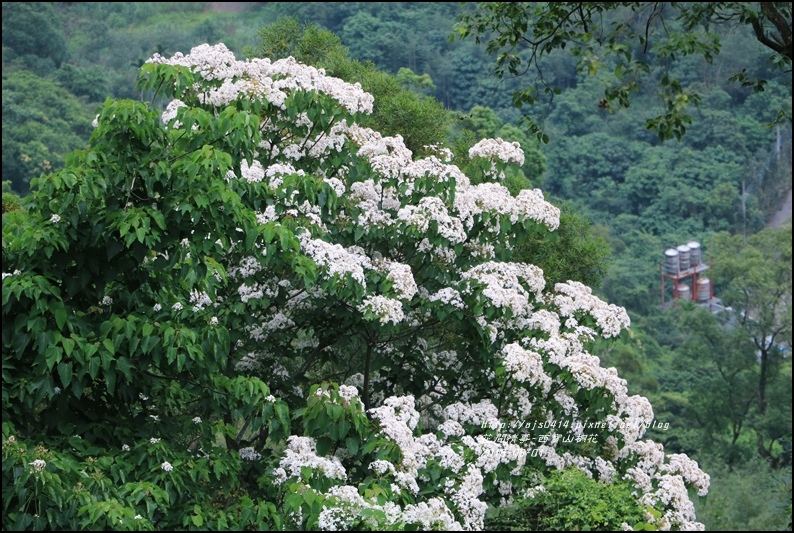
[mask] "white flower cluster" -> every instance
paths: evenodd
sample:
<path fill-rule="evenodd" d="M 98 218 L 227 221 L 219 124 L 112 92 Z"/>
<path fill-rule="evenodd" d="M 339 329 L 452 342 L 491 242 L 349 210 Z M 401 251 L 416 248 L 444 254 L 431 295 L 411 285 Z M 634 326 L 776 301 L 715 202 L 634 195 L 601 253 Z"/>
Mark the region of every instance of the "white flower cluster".
<path fill-rule="evenodd" d="M 466 229 L 471 230 L 477 217 L 486 212 L 506 217 L 513 225 L 528 218 L 536 221 L 555 231 L 559 226 L 560 209 L 543 200 L 542 191 L 525 189 L 521 191 L 517 197 L 513 197 L 507 188 L 497 183 L 487 182 L 472 186 L 459 186 L 454 201 L 454 207 Z M 491 217 L 491 226 L 489 230 L 492 234 L 500 234 L 500 226 L 498 217 Z"/>
<path fill-rule="evenodd" d="M 239 450 L 240 455 L 241 459 L 249 461 L 256 461 L 262 458 L 260 453 L 256 451 L 253 447 L 244 447 Z"/>
<path fill-rule="evenodd" d="M 305 172 L 302 170 L 297 170 L 289 163 L 273 163 L 268 167 L 266 171 L 263 171 L 263 177 L 266 175 L 268 179 L 268 184 L 271 188 L 276 189 L 280 188 L 283 183 L 283 177 L 295 174 L 299 176 L 304 176 Z"/>
<path fill-rule="evenodd" d="M 370 259 L 361 250 L 354 247 L 347 249 L 338 244 L 332 244 L 320 239 L 313 239 L 306 233 L 301 233 L 298 237 L 303 252 L 315 261 L 317 265 L 326 272 L 329 279 L 335 276 L 345 277 L 349 276 L 362 286 L 366 285 L 364 269 L 373 269 Z"/>
<path fill-rule="evenodd" d="M 520 166 L 524 164 L 524 153 L 518 142 L 507 142 L 500 138 L 494 139 L 483 139 L 469 149 L 469 158 L 482 157 L 490 160 L 497 159 L 502 161 L 515 163 Z"/>
<path fill-rule="evenodd" d="M 479 426 L 485 425 L 494 428 L 499 428 L 500 424 L 497 407 L 491 401 L 486 399 L 474 404 L 466 404 L 459 402 L 447 406 L 444 410 L 445 416 L 450 420 L 454 420 L 462 424 L 467 424 Z"/>
<path fill-rule="evenodd" d="M 251 277 L 262 270 L 262 266 L 257 258 L 253 256 L 246 256 L 237 265 L 229 268 L 227 272 L 230 278 L 238 279 Z"/>
<path fill-rule="evenodd" d="M 480 530 L 484 529 L 484 519 L 488 506 L 485 502 L 479 500 L 479 496 L 484 492 L 483 481 L 481 470 L 470 466 L 466 474 L 461 481 L 458 487 L 449 491 L 452 502 L 455 504 L 455 509 L 460 516 L 462 516 L 464 530 Z"/>
<path fill-rule="evenodd" d="M 452 265 L 455 261 L 457 255 L 454 249 L 441 246 L 434 245 L 430 243 L 429 239 L 425 238 L 418 244 L 417 249 L 418 252 L 429 254 L 428 255 L 433 262 L 439 262 L 445 265 Z"/>
<path fill-rule="evenodd" d="M 693 487 L 701 497 L 707 494 L 711 478 L 700 469 L 697 463 L 683 454 L 672 454 L 665 457 L 662 445 L 651 441 L 636 441 L 620 450 L 619 456 L 625 460 L 636 462 L 636 466 L 627 469 L 624 478 L 630 481 L 641 493 L 638 500 L 640 504 L 652 506 L 663 511 L 662 517 L 658 519 L 649 514 L 646 519 L 662 530 L 675 529 L 689 531 L 705 530 L 703 524 L 696 522 L 694 506 L 688 495 L 687 484 Z"/>
<path fill-rule="evenodd" d="M 355 221 L 358 226 L 368 231 L 373 229 L 390 227 L 395 222 L 391 212 L 400 207 L 400 202 L 393 188 L 389 187 L 384 188 L 381 184 L 377 184 L 370 179 L 365 181 L 352 183 L 348 197 L 356 209 Z"/>
<path fill-rule="evenodd" d="M 438 427 L 438 430 L 443 433 L 446 437 L 457 436 L 461 436 L 465 435 L 465 431 L 462 425 L 457 421 L 452 419 L 448 419 Z"/>
<path fill-rule="evenodd" d="M 31 470 L 35 473 L 41 472 L 46 468 L 46 464 L 47 464 L 44 460 L 38 459 L 28 464 L 31 466 Z"/>
<path fill-rule="evenodd" d="M 326 498 L 325 505 L 318 518 L 318 526 L 320 530 L 332 531 L 347 530 L 351 528 L 352 524 L 367 514 L 372 518 L 372 513 L 362 513 L 362 511 L 375 509 L 382 510 L 380 506 L 366 501 L 358 492 L 356 487 L 346 485 L 333 487 L 325 494 Z M 384 524 L 378 524 L 373 518 L 364 519 L 373 530 L 379 530 Z M 399 514 L 398 508 L 395 514 Z"/>
<path fill-rule="evenodd" d="M 22 272 L 18 270 L 16 270 L 13 274 L 8 272 L 3 272 L 2 275 L 2 279 L 4 280 L 8 277 L 9 277 L 13 275 L 17 275 Z"/>
<path fill-rule="evenodd" d="M 420 526 L 422 530 L 429 531 L 433 530 L 452 531 L 460 531 L 464 530 L 463 526 L 456 520 L 452 512 L 441 498 L 432 498 L 427 501 L 414 505 L 409 505 L 404 509 L 402 519 L 409 524 L 416 524 Z"/>
<path fill-rule="evenodd" d="M 338 197 L 342 197 L 346 191 L 346 186 L 344 182 L 338 178 L 327 178 L 323 181 L 328 184 Z"/>
<path fill-rule="evenodd" d="M 518 263 L 507 263 L 490 261 L 476 266 L 461 274 L 461 280 L 466 281 L 471 280 L 483 285 L 482 294 L 487 299 L 489 304 L 499 308 L 508 308 L 514 316 L 528 316 L 531 312 L 533 307 L 530 301 L 531 297 L 540 298 L 545 282 L 541 269 L 533 265 Z M 476 292 L 470 283 L 465 292 L 470 293 Z"/>
<path fill-rule="evenodd" d="M 260 284 L 256 283 L 252 286 L 248 286 L 245 282 L 238 287 L 238 293 L 242 302 L 246 303 L 251 300 L 261 299 L 265 296 L 264 292 Z"/>
<path fill-rule="evenodd" d="M 185 103 L 178 99 L 174 99 L 167 105 L 165 110 L 162 114 L 162 120 L 164 124 L 169 124 L 172 120 L 176 118 L 178 109 L 181 107 L 188 107 Z M 181 126 L 181 122 L 177 121 L 171 126 L 175 129 L 179 129 Z"/>
<path fill-rule="evenodd" d="M 415 408 L 414 397 L 408 396 L 387 398 L 381 407 L 369 410 L 370 415 L 379 422 L 382 434 L 394 442 L 400 447 L 402 458 L 399 468 L 377 463 L 372 463 L 379 473 L 385 472 L 386 467 L 394 476 L 398 485 L 415 493 L 419 493 L 419 487 L 416 481 L 420 471 L 432 457 L 438 458 L 442 465 L 457 473 L 464 465 L 462 457 L 450 447 L 444 445 L 434 434 L 426 434 L 417 438 L 412 434 L 419 421 L 419 414 Z"/>
<path fill-rule="evenodd" d="M 356 155 L 368 159 L 373 171 L 387 180 L 398 179 L 401 175 L 404 168 L 411 164 L 413 158 L 411 151 L 405 146 L 401 136 L 389 137 L 383 137 L 380 133 L 368 128 L 364 128 L 354 124 L 348 130 L 348 135 L 360 147 Z"/>
<path fill-rule="evenodd" d="M 170 60 L 156 54 L 146 62 L 186 66 L 207 80 L 221 80 L 222 84 L 207 91 L 202 97 L 206 103 L 217 107 L 224 106 L 244 95 L 256 99 L 264 98 L 278 107 L 282 107 L 288 95 L 295 90 L 315 91 L 327 94 L 336 100 L 351 113 L 372 113 L 373 97 L 362 90 L 359 84 L 350 84 L 325 75 L 324 71 L 298 63 L 291 57 L 272 62 L 268 59 L 255 59 L 243 62 L 236 60 L 233 53 L 223 44 L 212 46 L 204 44 L 192 49 L 189 55 L 175 54 Z"/>
<path fill-rule="evenodd" d="M 470 182 L 469 180 L 457 166 L 448 164 L 448 161 L 443 161 L 435 156 L 431 156 L 413 161 L 406 166 L 403 170 L 402 179 L 410 192 L 414 190 L 411 182 L 426 176 L 431 176 L 436 180 L 440 182 L 452 182 L 462 186 L 467 186 Z"/>
<path fill-rule="evenodd" d="M 295 322 L 283 313 L 278 310 L 270 320 L 263 324 L 263 329 L 271 331 L 288 329 L 294 326 Z"/>
<path fill-rule="evenodd" d="M 340 385 L 339 390 L 339 394 L 343 399 L 345 405 L 349 405 L 353 400 L 358 400 L 358 391 L 356 387 L 352 386 L 344 385 Z"/>
<path fill-rule="evenodd" d="M 318 456 L 316 452 L 316 441 L 309 437 L 290 436 L 287 440 L 287 448 L 274 473 L 274 477 L 277 483 L 284 483 L 288 479 L 294 477 L 301 478 L 301 468 L 306 467 L 319 471 L 325 476 L 332 479 L 338 479 L 344 481 L 347 477 L 345 469 L 338 458 L 334 457 L 327 458 Z"/>
<path fill-rule="evenodd" d="M 193 310 L 195 312 L 199 311 L 212 304 L 211 300 L 206 292 L 200 292 L 196 289 L 191 289 L 190 295 L 189 302 L 194 305 Z"/>
<path fill-rule="evenodd" d="M 562 366 L 570 371 L 582 388 L 589 389 L 606 386 L 607 373 L 600 365 L 600 361 L 597 357 L 583 353 L 568 358 L 563 362 Z"/>
<path fill-rule="evenodd" d="M 389 260 L 382 257 L 372 263 L 377 270 L 388 272 L 387 279 L 393 283 L 393 290 L 397 293 L 397 297 L 402 300 L 406 300 L 410 301 L 417 292 L 418 288 L 409 265 Z"/>
<path fill-rule="evenodd" d="M 241 174 L 243 179 L 250 183 L 257 183 L 262 181 L 265 175 L 265 171 L 260 162 L 255 159 L 250 166 L 246 160 L 240 162 L 241 170 Z"/>
<path fill-rule="evenodd" d="M 443 201 L 437 197 L 428 196 L 421 199 L 417 206 L 409 205 L 401 209 L 398 213 L 398 219 L 404 221 L 409 225 L 413 226 L 420 232 L 428 231 L 431 222 L 435 222 L 438 234 L 454 245 L 466 241 L 467 235 L 459 218 L 450 215 Z"/>
<path fill-rule="evenodd" d="M 711 477 L 700 469 L 697 462 L 691 459 L 684 454 L 671 454 L 667 456 L 668 461 L 667 464 L 662 465 L 661 470 L 667 472 L 672 475 L 679 475 L 688 483 L 692 484 L 697 490 L 698 496 L 705 496 L 708 492 Z"/>
<path fill-rule="evenodd" d="M 395 324 L 402 322 L 405 317 L 402 307 L 402 303 L 398 300 L 378 295 L 366 297 L 358 307 L 358 310 L 362 312 L 370 312 L 378 317 L 380 323 L 385 325 L 391 322 Z"/>
<path fill-rule="evenodd" d="M 505 369 L 512 375 L 514 379 L 520 382 L 525 382 L 531 385 L 538 386 L 542 389 L 544 394 L 548 394 L 552 385 L 552 380 L 544 371 L 542 357 L 537 353 L 530 350 L 526 350 L 516 343 L 512 343 L 503 348 L 504 360 Z"/>
<path fill-rule="evenodd" d="M 625 328 L 630 327 L 630 319 L 624 308 L 611 304 L 607 304 L 592 294 L 592 289 L 579 282 L 569 281 L 565 283 L 559 283 L 555 285 L 555 293 L 552 297 L 553 302 L 557 307 L 560 317 L 572 317 L 579 311 L 584 312 L 592 316 L 601 330 L 601 334 L 606 337 L 615 337 Z"/>
<path fill-rule="evenodd" d="M 462 438 L 462 442 L 469 448 L 475 452 L 476 460 L 475 465 L 486 473 L 493 472 L 501 464 L 509 465 L 514 462 L 512 473 L 516 476 L 520 471 L 521 467 L 525 464 L 527 456 L 527 450 L 521 445 L 504 442 L 498 442 L 481 435 L 474 437 L 467 435 Z"/>
<path fill-rule="evenodd" d="M 446 305 L 452 306 L 457 309 L 463 309 L 466 307 L 464 302 L 461 297 L 460 293 L 455 289 L 448 287 L 446 287 L 429 296 L 428 300 L 432 302 L 438 301 Z"/>
<path fill-rule="evenodd" d="M 326 506 L 318 518 L 318 527 L 322 530 L 336 531 L 349 529 L 355 523 L 362 520 L 373 530 L 390 530 L 401 524 L 410 524 L 425 530 L 443 530 L 456 531 L 463 530 L 461 524 L 456 521 L 454 515 L 441 498 L 433 498 L 423 503 L 407 505 L 404 510 L 394 503 L 388 502 L 382 505 L 365 500 L 354 486 L 337 486 L 330 489 L 326 495 Z M 385 517 L 385 523 L 380 523 L 374 519 L 373 510 L 382 512 Z"/>

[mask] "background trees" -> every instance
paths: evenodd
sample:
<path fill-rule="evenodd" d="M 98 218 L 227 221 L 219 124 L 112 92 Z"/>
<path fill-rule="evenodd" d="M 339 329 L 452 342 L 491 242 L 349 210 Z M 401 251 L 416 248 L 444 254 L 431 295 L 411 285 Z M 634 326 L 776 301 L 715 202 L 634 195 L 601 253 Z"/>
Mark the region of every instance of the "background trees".
<path fill-rule="evenodd" d="M 629 107 L 632 93 L 638 90 L 647 76 L 658 89 L 665 111 L 647 119 L 644 126 L 657 132 L 661 140 L 683 136 L 692 120 L 686 109 L 690 103 L 699 104 L 702 96 L 682 81 L 683 72 L 675 68 L 678 60 L 692 67 L 691 56 L 700 56 L 709 64 L 720 51 L 723 27 L 744 26 L 766 50 L 773 53 L 767 64 L 774 68 L 791 71 L 791 3 L 696 3 L 687 5 L 672 3 L 525 3 L 484 2 L 461 14 L 455 31 L 461 39 L 472 37 L 477 43 L 484 42 L 489 53 L 496 55 L 495 73 L 499 77 L 532 74 L 528 86 L 514 93 L 513 100 L 518 107 L 548 100 L 561 90 L 554 80 L 544 77 L 543 59 L 557 51 L 566 50 L 578 59 L 578 69 L 591 75 L 606 70 L 611 74 L 598 107 L 608 110 L 612 107 Z M 728 74 L 745 85 L 762 92 L 767 82 L 746 69 Z M 536 121 L 531 119 L 526 124 L 543 138 L 547 138 Z M 779 110 L 780 116 L 792 116 L 789 106 Z"/>
<path fill-rule="evenodd" d="M 752 236 L 744 243 L 743 237 L 721 234 L 716 237 L 715 247 L 719 251 L 714 276 L 723 289 L 725 302 L 731 305 L 738 312 L 735 325 L 752 345 L 759 365 L 755 395 L 758 413 L 762 420 L 757 437 L 759 455 L 774 462 L 791 461 L 790 452 L 777 458 L 772 457 L 771 450 L 779 439 L 790 438 L 790 429 L 775 416 L 766 420 L 769 402 L 768 394 L 785 358 L 784 349 L 788 348 L 790 354 L 791 336 L 792 291 L 791 284 L 791 224 L 778 230 L 766 229 Z M 784 421 L 787 416 L 784 408 L 778 413 Z M 780 385 L 790 393 L 790 383 Z"/>
<path fill-rule="evenodd" d="M 67 155 L 76 149 L 83 147 L 90 129 L 91 116 L 76 97 L 53 81 L 24 70 L 3 74 L 2 102 L 3 130 L 3 177 L 15 191 L 22 192 L 27 191 L 31 179 L 62 168 Z"/>

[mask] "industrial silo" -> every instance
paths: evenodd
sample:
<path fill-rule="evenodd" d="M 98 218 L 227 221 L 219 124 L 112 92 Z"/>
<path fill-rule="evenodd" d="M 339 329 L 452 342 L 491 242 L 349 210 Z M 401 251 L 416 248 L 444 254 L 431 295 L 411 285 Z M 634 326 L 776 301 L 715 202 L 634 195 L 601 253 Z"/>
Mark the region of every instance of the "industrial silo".
<path fill-rule="evenodd" d="M 709 278 L 704 277 L 697 279 L 696 286 L 696 301 L 699 303 L 708 303 L 711 297 L 711 286 Z"/>
<path fill-rule="evenodd" d="M 690 253 L 691 251 L 688 245 L 681 245 L 677 247 L 678 255 L 679 259 L 680 271 L 685 271 L 691 269 Z"/>
<path fill-rule="evenodd" d="M 686 244 L 690 249 L 690 262 L 692 267 L 695 268 L 701 264 L 702 260 L 700 243 L 693 241 Z"/>
<path fill-rule="evenodd" d="M 673 275 L 677 274 L 679 270 L 679 254 L 678 249 L 672 248 L 665 251 L 665 261 L 664 265 L 665 273 Z"/>
<path fill-rule="evenodd" d="M 691 290 L 689 285 L 682 283 L 678 283 L 676 287 L 677 287 L 677 298 L 683 300 L 691 300 Z"/>

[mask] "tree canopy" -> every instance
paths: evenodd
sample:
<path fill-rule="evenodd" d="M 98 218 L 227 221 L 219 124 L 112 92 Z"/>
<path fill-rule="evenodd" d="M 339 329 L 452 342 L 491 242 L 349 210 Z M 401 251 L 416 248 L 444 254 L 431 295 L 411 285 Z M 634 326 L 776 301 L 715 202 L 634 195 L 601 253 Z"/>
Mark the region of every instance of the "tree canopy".
<path fill-rule="evenodd" d="M 596 298 L 588 287 L 574 280 L 548 286 L 540 268 L 515 258 L 520 244 L 555 234 L 561 214 L 536 188 L 511 193 L 503 183 L 509 167 L 525 163 L 519 143 L 485 138 L 469 148 L 469 176 L 452 162 L 450 149 L 438 145 L 420 156 L 410 152 L 400 135 L 386 136 L 358 122 L 373 110 L 373 97 L 361 88 L 291 59 L 239 61 L 224 45 L 201 45 L 186 55 L 154 56 L 141 68 L 140 89 L 168 101 L 164 111 L 150 102 L 108 99 L 98 114 L 88 148 L 71 155 L 62 171 L 34 179 L 25 210 L 3 215 L 3 524 L 16 529 L 482 529 L 490 507 L 520 510 L 539 491 L 551 494 L 529 505 L 545 514 L 584 508 L 558 489 L 568 483 L 609 485 L 604 497 L 624 504 L 600 518 L 600 527 L 699 528 L 688 489 L 705 496 L 710 478 L 690 459 L 643 437 L 655 418 L 647 398 L 629 394 L 626 382 L 589 352 L 594 343 L 612 341 L 630 326 L 625 310 Z M 582 522 L 548 520 L 561 528 Z"/>
<path fill-rule="evenodd" d="M 792 22 L 791 3 L 781 2 L 743 3 L 715 2 L 596 2 L 482 2 L 460 15 L 455 34 L 460 39 L 472 38 L 478 43 L 486 43 L 487 52 L 496 55 L 495 73 L 498 77 L 527 75 L 531 78 L 526 87 L 514 93 L 513 102 L 518 107 L 548 101 L 563 88 L 549 64 L 564 51 L 576 58 L 579 71 L 592 75 L 609 72 L 599 107 L 606 110 L 630 106 L 632 92 L 637 91 L 645 78 L 656 87 L 663 103 L 662 113 L 646 120 L 646 127 L 656 132 L 661 139 L 681 138 L 693 120 L 687 107 L 700 102 L 700 94 L 682 82 L 680 72 L 673 67 L 689 56 L 699 56 L 709 63 L 719 54 L 726 28 L 745 27 L 771 54 L 766 70 L 751 66 L 730 74 L 732 79 L 762 92 L 772 69 L 791 72 L 792 52 Z M 529 125 L 540 137 L 547 139 L 535 115 L 526 115 Z M 790 107 L 779 110 L 778 119 L 792 119 Z"/>

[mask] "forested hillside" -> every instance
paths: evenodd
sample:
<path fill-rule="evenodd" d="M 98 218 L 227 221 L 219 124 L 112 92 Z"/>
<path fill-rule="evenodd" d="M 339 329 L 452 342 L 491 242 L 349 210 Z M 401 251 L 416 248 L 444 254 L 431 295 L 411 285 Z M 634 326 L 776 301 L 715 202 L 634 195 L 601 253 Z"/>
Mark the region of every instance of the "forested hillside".
<path fill-rule="evenodd" d="M 474 273 L 483 258 L 539 265 L 546 290 L 586 290 L 625 309 L 632 325 L 616 340 L 599 319 L 575 318 L 598 333 L 582 335 L 583 347 L 627 381 L 627 394 L 647 396 L 654 411 L 646 434 L 669 454 L 686 454 L 712 477 L 708 498 L 693 498 L 698 522 L 717 530 L 791 530 L 791 223 L 767 227 L 792 185 L 791 64 L 776 67 L 748 21 L 710 27 L 720 44 L 704 57 L 693 49 L 652 50 L 648 75 L 623 74 L 615 89 L 616 58 L 607 54 L 551 48 L 536 57 L 531 50 L 511 51 L 526 64 L 534 59 L 542 79 L 509 73 L 507 56 L 485 46 L 497 33 L 483 25 L 480 42 L 461 36 L 461 17 L 477 4 L 443 3 L 103 3 L 47 3 L 3 2 L 3 113 L 4 313 L 20 305 L 4 330 L 4 456 L 33 458 L 12 447 L 10 427 L 81 383 L 70 407 L 109 414 L 126 424 L 147 414 L 144 396 L 159 394 L 170 402 L 166 416 L 177 420 L 180 402 L 199 402 L 195 417 L 220 421 L 203 435 L 243 454 L 263 443 L 274 453 L 306 454 L 296 441 L 285 441 L 291 422 L 318 439 L 318 459 L 342 447 L 350 457 L 384 462 L 380 478 L 359 474 L 372 523 L 398 525 L 381 505 L 398 497 L 388 477 L 409 492 L 393 441 L 378 440 L 346 386 L 357 385 L 363 410 L 392 394 L 387 383 L 416 396 L 434 379 L 440 394 L 403 412 L 439 414 L 427 405 L 450 406 L 456 377 L 481 392 L 495 379 L 511 417 L 541 420 L 539 396 L 521 396 L 512 389 L 521 370 L 506 363 L 492 377 L 483 368 L 487 342 L 519 347 L 518 311 L 506 305 L 485 312 L 485 277 L 454 280 L 467 300 L 442 311 L 441 293 L 464 263 L 443 264 L 452 249 Z M 279 140 L 324 133 L 370 147 L 363 133 L 334 130 L 338 121 L 401 140 L 388 151 L 435 161 L 447 153 L 481 197 L 477 209 L 499 213 L 470 220 L 476 244 L 455 242 L 453 225 L 434 209 L 458 209 L 466 190 L 448 191 L 445 180 L 408 186 L 380 169 L 365 149 L 300 165 L 277 150 L 283 182 L 264 174 L 246 116 L 258 113 L 281 127 Z M 549 458 L 537 478 L 509 479 L 494 468 L 484 482 L 493 502 L 512 482 L 535 494 L 485 518 L 484 526 L 546 529 L 612 529 L 625 521 L 657 528 L 634 502 L 628 481 L 597 485 L 574 468 L 554 472 Z M 204 44 L 223 44 L 238 58 L 296 61 L 373 98 L 371 113 L 339 107 L 338 93 L 287 100 L 285 114 L 257 103 L 201 111 L 210 104 L 188 89 L 193 82 L 209 93 L 217 80 L 188 73 L 180 58 Z M 713 298 L 708 306 L 682 300 L 662 273 L 666 249 L 699 242 Z M 575 371 L 550 374 L 581 408 L 549 410 L 548 417 L 606 420 L 606 411 Z M 236 497 L 231 493 L 209 497 L 216 510 L 199 509 L 183 525 L 249 524 L 248 512 L 274 527 L 288 526 L 275 510 L 241 504 L 235 522 L 217 509 Z M 236 489 L 246 502 L 257 481 L 279 477 L 237 459 L 216 462 L 215 483 L 246 477 Z M 556 222 L 534 213 L 509 232 L 508 197 L 528 198 L 536 188 L 559 210 Z M 372 269 L 325 276 L 321 233 Z M 220 353 L 257 353 L 257 339 L 273 346 L 261 359 L 243 357 L 235 367 L 262 379 L 253 386 L 225 371 Z M 170 318 L 152 305 L 175 309 L 182 290 L 200 311 L 225 301 L 228 314 Z M 297 514 L 341 495 L 314 474 L 311 499 L 282 501 Z M 22 507 L 44 484 L 13 494 L 20 507 L 8 527 L 38 528 L 45 524 Z M 46 225 L 76 200 L 71 233 L 55 234 Z M 568 463 L 596 467 L 597 448 L 570 446 Z M 91 353 L 78 380 L 65 365 L 76 344 Z M 474 512 L 459 491 L 447 523 L 399 521 L 439 527 Z M 243 185 L 193 182 L 197 174 L 236 172 Z M 59 310 L 46 320 L 23 306 L 45 295 Z M 619 9 L 601 13 L 602 28 L 630 19 L 633 32 L 646 29 Z M 143 145 L 181 153 L 173 169 L 146 154 Z M 402 300 L 415 329 L 402 331 L 389 299 Z M 337 411 L 298 397 L 293 384 L 342 407 Z M 364 220 L 364 203 L 385 219 L 404 220 L 403 234 L 375 218 Z M 232 278 L 266 299 L 250 308 L 249 295 L 224 286 Z M 129 171 L 147 181 L 140 202 L 134 198 L 135 182 L 114 181 Z M 106 373 L 114 376 L 102 398 L 83 395 Z M 413 271 L 418 286 L 401 285 L 397 266 L 403 259 Z M 43 359 L 33 375 L 18 369 L 28 350 Z M 101 175 L 100 153 L 111 153 L 119 176 Z M 540 337 L 580 331 L 559 318 Z M 25 286 L 12 263 L 44 270 Z M 433 465 L 427 476 L 451 475 L 461 487 L 476 481 Z M 435 478 L 421 487 L 431 508 L 442 489 Z M 482 138 L 501 138 L 507 147 L 482 147 L 486 154 L 469 151 Z M 182 181 L 191 194 L 159 188 L 166 175 Z M 253 268 L 245 256 L 262 246 L 270 262 Z M 86 456 L 119 444 L 97 433 L 98 448 L 84 444 Z M 134 402 L 133 415 L 107 409 L 119 397 Z M 619 51 L 634 62 L 653 47 L 636 45 Z M 70 264 L 66 247 L 101 258 Z M 119 215 L 151 201 L 159 214 Z M 185 141 L 170 138 L 181 122 L 195 125 Z M 157 337 L 187 350 L 178 356 L 154 345 Z M 599 517 L 594 500 L 610 501 L 619 511 Z M 297 297 L 288 291 L 305 284 L 306 312 L 302 317 Z M 179 457 L 163 445 L 155 470 Z M 51 432 L 62 432 L 57 411 L 45 412 Z M 549 91 L 515 97 L 539 79 Z M 682 21 L 670 18 L 664 31 L 686 35 Z M 212 350 L 212 364 L 191 366 L 202 350 Z M 154 361 L 136 371 L 136 346 Z M 384 174 L 370 184 L 362 177 L 368 164 Z M 233 126 L 240 129 L 234 141 L 211 136 Z M 167 372 L 172 385 L 156 384 L 151 370 Z M 674 120 L 666 103 L 685 95 Z M 22 474 L 4 470 L 4 484 L 20 482 Z M 399 208 L 434 221 L 426 228 Z M 130 385 L 132 375 L 149 380 L 141 391 Z M 74 185 L 84 178 L 95 184 L 90 194 Z M 6 233 L 16 239 L 34 239 L 7 249 Z M 249 323 L 256 318 L 271 325 L 269 334 Z M 128 503 L 138 497 L 123 490 L 113 496 Z M 114 130 L 137 138 L 128 148 Z M 346 383 L 356 367 L 367 377 Z M 264 407 L 254 414 L 244 405 L 248 400 Z M 23 341 L 22 328 L 43 334 Z M 458 312 L 469 305 L 479 320 Z M 78 469 L 63 456 L 59 468 Z M 615 471 L 632 469 L 615 458 Z M 617 399 L 619 386 L 603 385 Z M 91 414 L 76 425 L 91 428 Z M 320 431 L 331 416 L 331 435 Z M 213 239 L 199 242 L 195 228 Z M 202 495 L 211 481 L 200 475 Z M 416 255 L 399 255 L 416 243 Z M 59 356 L 43 345 L 63 346 Z M 149 513 L 145 527 L 159 528 Z M 59 281 L 46 289 L 39 278 Z M 204 388 L 219 396 L 200 399 Z M 542 386 L 525 375 L 523 385 Z"/>

